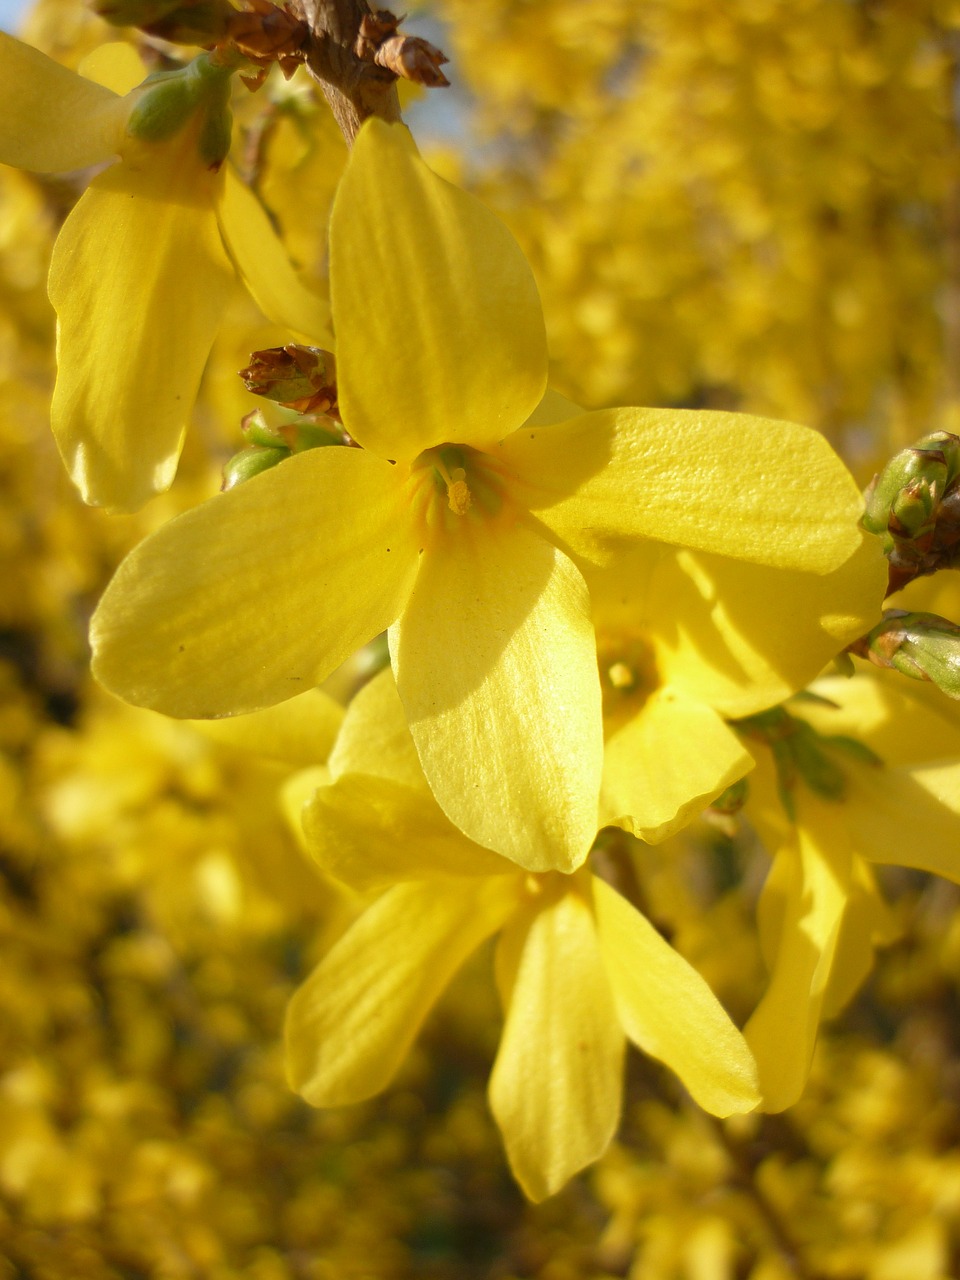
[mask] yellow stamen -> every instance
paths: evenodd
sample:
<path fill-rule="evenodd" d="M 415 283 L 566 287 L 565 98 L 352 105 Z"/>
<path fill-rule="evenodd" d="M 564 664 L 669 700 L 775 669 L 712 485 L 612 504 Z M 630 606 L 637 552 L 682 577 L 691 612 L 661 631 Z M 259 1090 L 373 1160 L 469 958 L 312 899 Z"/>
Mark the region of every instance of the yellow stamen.
<path fill-rule="evenodd" d="M 437 468 L 446 484 L 449 509 L 457 515 L 464 515 L 472 505 L 472 496 L 466 481 L 466 470 L 462 467 L 456 467 L 449 471 L 439 462 Z"/>

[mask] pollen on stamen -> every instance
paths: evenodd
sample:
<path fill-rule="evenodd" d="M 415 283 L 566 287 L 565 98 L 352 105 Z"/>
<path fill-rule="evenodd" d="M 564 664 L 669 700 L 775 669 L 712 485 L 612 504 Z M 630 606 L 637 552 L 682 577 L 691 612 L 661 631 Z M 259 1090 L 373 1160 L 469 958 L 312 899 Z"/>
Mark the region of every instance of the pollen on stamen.
<path fill-rule="evenodd" d="M 456 468 L 451 472 L 447 487 L 448 504 L 451 511 L 458 515 L 464 515 L 472 505 L 472 496 L 465 479 L 466 472 L 464 468 Z"/>

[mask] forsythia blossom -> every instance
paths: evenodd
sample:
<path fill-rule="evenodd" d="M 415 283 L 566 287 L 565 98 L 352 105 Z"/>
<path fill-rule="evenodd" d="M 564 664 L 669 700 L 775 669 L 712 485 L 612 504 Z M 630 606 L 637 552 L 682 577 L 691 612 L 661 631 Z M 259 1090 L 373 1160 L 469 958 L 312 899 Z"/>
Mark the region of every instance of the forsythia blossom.
<path fill-rule="evenodd" d="M 812 687 L 825 702 L 796 702 L 790 709 L 814 728 L 843 786 L 833 798 L 816 793 L 799 775 L 792 790 L 796 821 L 790 821 L 780 800 L 772 763 L 766 752 L 757 752 L 758 766 L 750 781 L 751 797 L 747 811 L 775 858 L 758 907 L 760 939 L 771 973 L 768 989 L 744 1031 L 757 1059 L 764 1109 L 777 1112 L 795 1103 L 803 1092 L 821 1018 L 837 1012 L 854 994 L 872 967 L 874 947 L 897 936 L 894 922 L 874 880 L 871 863 L 915 867 L 960 882 L 960 729 L 943 711 L 948 703 L 940 694 L 940 709 L 920 687 L 896 675 L 865 673 L 850 679 L 830 676 Z M 829 744 L 836 734 L 862 741 L 877 757 L 871 764 Z"/>
<path fill-rule="evenodd" d="M 601 698 L 586 568 L 616 555 L 612 540 L 650 539 L 818 577 L 837 571 L 858 551 L 860 498 L 850 476 L 822 437 L 801 427 L 732 414 L 625 408 L 584 414 L 545 391 L 547 360 L 542 314 L 530 270 L 510 234 L 480 203 L 438 178 L 424 165 L 404 128 L 373 119 L 360 132 L 333 205 L 330 257 L 340 412 L 356 447 L 328 447 L 302 453 L 171 522 L 134 551 L 109 586 L 92 624 L 96 676 L 127 700 L 179 716 L 214 717 L 256 709 L 320 682 L 363 643 L 387 628 L 398 689 L 426 776 L 444 812 L 468 837 L 536 872 L 581 865 L 595 836 L 603 752 Z"/>
<path fill-rule="evenodd" d="M 224 161 L 229 143 L 229 71 L 204 57 L 182 70 L 149 79 L 123 95 L 64 68 L 36 50 L 0 32 L 0 161 L 40 172 L 75 170 L 120 159 L 95 177 L 63 225 L 50 264 L 49 293 L 58 316 L 58 373 L 51 414 L 53 431 L 68 470 L 87 502 L 114 510 L 131 510 L 172 483 L 188 418 L 233 279 L 233 262 L 264 313 L 315 340 L 324 340 L 328 309 L 299 282 L 261 206 Z M 129 45 L 99 50 L 98 69 L 116 83 L 134 84 L 143 71 Z"/>
<path fill-rule="evenodd" d="M 355 889 L 386 889 L 341 938 L 293 998 L 287 1017 L 288 1069 L 292 1085 L 316 1106 L 338 1105 L 368 1098 L 389 1084 L 436 999 L 463 962 L 490 935 L 500 932 L 495 964 L 506 1020 L 488 1091 L 514 1173 L 531 1199 L 549 1196 L 606 1149 L 619 1120 L 625 1039 L 672 1067 L 699 1103 L 718 1116 L 744 1112 L 757 1105 L 754 1066 L 741 1036 L 699 975 L 623 897 L 583 868 L 573 876 L 525 874 L 501 857 L 470 842 L 447 821 L 426 786 L 389 670 L 356 695 L 330 760 L 330 782 L 316 792 L 303 811 L 307 842 L 322 868 Z"/>

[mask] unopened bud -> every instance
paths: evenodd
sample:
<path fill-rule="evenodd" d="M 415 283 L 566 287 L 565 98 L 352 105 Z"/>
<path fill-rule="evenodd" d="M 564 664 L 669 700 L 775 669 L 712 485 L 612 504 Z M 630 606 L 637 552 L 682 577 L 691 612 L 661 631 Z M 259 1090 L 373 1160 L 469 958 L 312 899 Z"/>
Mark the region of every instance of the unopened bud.
<path fill-rule="evenodd" d="M 942 451 L 912 446 L 899 452 L 874 479 L 867 491 L 863 526 L 867 531 L 879 534 L 886 532 L 893 516 L 902 524 L 907 532 L 915 531 L 923 521 L 929 519 L 944 491 L 947 475 L 947 463 Z"/>
<path fill-rule="evenodd" d="M 960 700 L 960 626 L 936 615 L 898 610 L 887 610 L 880 624 L 850 647 L 851 651 L 869 660 L 878 667 L 896 670 L 911 678 L 931 682 L 949 697 Z"/>
<path fill-rule="evenodd" d="M 251 446 L 280 449 L 288 453 L 299 453 L 313 448 L 345 444 L 343 436 L 337 431 L 313 422 L 301 419 L 274 424 L 269 423 L 261 409 L 254 409 L 241 420 L 241 428 Z"/>
<path fill-rule="evenodd" d="M 226 491 L 273 467 L 290 456 L 286 449 L 260 446 L 251 446 L 242 450 L 231 458 L 224 466 L 221 490 Z"/>
<path fill-rule="evenodd" d="M 333 354 L 318 348 L 291 343 L 281 347 L 252 352 L 250 364 L 239 373 L 248 391 L 304 413 L 323 413 L 337 417 L 337 398 L 335 364 Z"/>

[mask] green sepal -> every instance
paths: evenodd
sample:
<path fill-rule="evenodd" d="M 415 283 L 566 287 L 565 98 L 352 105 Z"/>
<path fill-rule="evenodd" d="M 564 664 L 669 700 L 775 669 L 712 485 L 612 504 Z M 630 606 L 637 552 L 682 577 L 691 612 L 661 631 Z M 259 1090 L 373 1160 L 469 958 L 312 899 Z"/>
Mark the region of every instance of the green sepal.
<path fill-rule="evenodd" d="M 233 68 L 214 62 L 209 54 L 201 54 L 184 67 L 155 73 L 143 82 L 139 98 L 127 121 L 128 136 L 154 143 L 167 140 L 183 130 L 196 113 L 203 112 L 203 118 L 198 143 L 199 152 L 207 167 L 217 168 L 229 150 L 232 119 L 229 108 L 230 80 Z"/>

